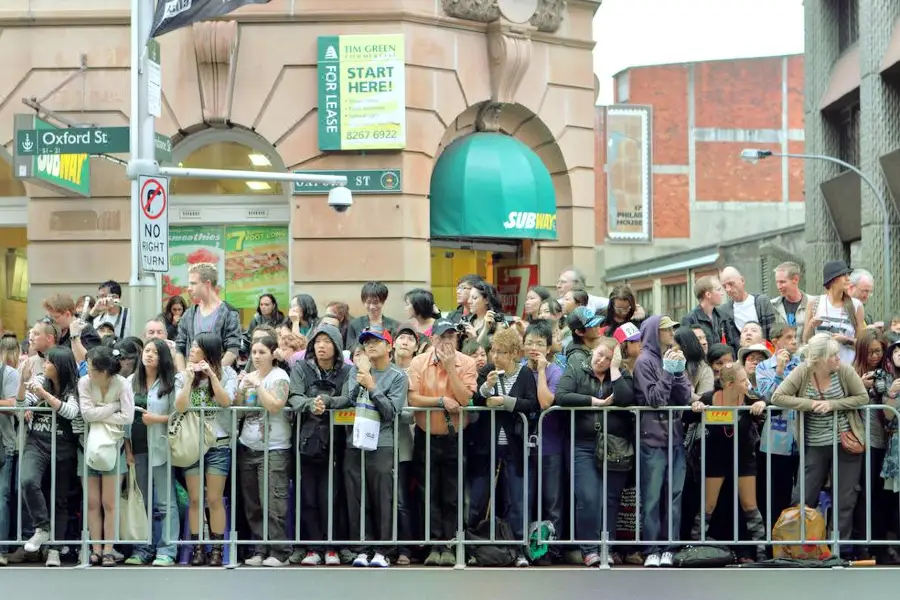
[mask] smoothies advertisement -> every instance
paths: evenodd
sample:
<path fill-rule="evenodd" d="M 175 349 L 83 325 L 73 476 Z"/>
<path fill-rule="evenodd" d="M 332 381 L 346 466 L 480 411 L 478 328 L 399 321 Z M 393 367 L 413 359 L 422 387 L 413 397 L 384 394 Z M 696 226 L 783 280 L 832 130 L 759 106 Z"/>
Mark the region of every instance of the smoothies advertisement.
<path fill-rule="evenodd" d="M 218 290 L 221 298 L 237 309 L 255 309 L 260 295 L 264 293 L 272 293 L 281 307 L 288 307 L 290 286 L 288 265 L 289 239 L 287 226 L 175 226 L 170 228 L 169 242 L 170 250 L 170 271 L 162 276 L 162 308 L 172 296 L 180 295 L 190 302 L 188 287 L 188 269 L 192 264 L 207 262 L 216 264 L 219 272 Z"/>
<path fill-rule="evenodd" d="M 162 308 L 170 298 L 181 294 L 190 303 L 191 299 L 188 290 L 188 270 L 191 265 L 197 263 L 212 263 L 216 264 L 220 274 L 224 272 L 225 262 L 224 228 L 220 226 L 179 226 L 170 228 L 169 238 L 170 268 L 168 273 L 162 274 Z M 219 280 L 220 294 L 223 281 Z"/>
<path fill-rule="evenodd" d="M 289 304 L 289 287 L 288 228 L 284 226 L 262 226 L 238 227 L 228 226 L 226 230 L 225 259 L 225 300 L 237 309 L 255 309 L 260 295 L 267 293 L 273 294 L 284 313 Z"/>

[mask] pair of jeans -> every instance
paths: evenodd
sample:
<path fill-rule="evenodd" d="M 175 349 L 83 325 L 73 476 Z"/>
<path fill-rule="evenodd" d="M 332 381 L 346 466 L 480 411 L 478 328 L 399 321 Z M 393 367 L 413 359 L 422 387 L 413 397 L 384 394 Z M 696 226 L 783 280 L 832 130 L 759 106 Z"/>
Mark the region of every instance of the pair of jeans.
<path fill-rule="evenodd" d="M 354 551 L 361 553 L 377 552 L 383 554 L 393 551 L 389 546 L 372 547 L 364 543 L 365 539 L 378 542 L 389 541 L 393 538 L 394 458 L 394 447 L 380 447 L 373 451 L 364 451 L 354 448 L 348 448 L 345 455 L 345 468 L 344 473 L 347 499 L 349 536 L 351 540 L 358 540 L 362 543 L 354 547 Z M 365 515 L 365 528 L 363 529 L 361 521 L 363 510 Z M 361 464 L 364 457 L 365 465 Z"/>
<path fill-rule="evenodd" d="M 628 481 L 629 473 L 624 471 L 611 471 L 607 469 L 606 476 L 606 489 L 605 500 L 603 495 L 604 489 L 603 470 L 597 465 L 595 441 L 591 440 L 576 440 L 574 451 L 575 534 L 575 540 L 600 540 L 605 531 L 610 540 L 615 540 L 617 519 L 621 502 L 622 492 Z M 599 552 L 599 546 L 595 544 L 579 544 L 584 556 Z"/>
<path fill-rule="evenodd" d="M 494 493 L 494 515 L 509 524 L 516 539 L 524 536 L 523 520 L 526 514 L 525 505 L 524 473 L 522 465 L 521 447 L 517 448 L 512 445 L 497 445 L 495 454 L 497 465 L 490 465 L 490 455 L 470 458 L 468 463 L 469 489 L 469 508 L 467 524 L 468 528 L 475 529 L 481 521 L 491 518 L 488 510 L 491 497 L 491 488 L 495 476 L 497 476 L 497 483 Z"/>
<path fill-rule="evenodd" d="M 2 542 L 11 540 L 10 532 L 12 512 L 15 504 L 13 501 L 13 490 L 14 488 L 13 479 L 15 471 L 16 456 L 6 455 L 2 449 L 0 449 L 0 482 L 0 554 L 5 554 L 8 549 Z"/>
<path fill-rule="evenodd" d="M 568 496 L 564 491 L 564 458 L 562 453 L 556 454 L 546 454 L 542 456 L 540 474 L 538 470 L 538 455 L 531 455 L 529 464 L 530 521 L 549 521 L 553 526 L 558 537 L 562 538 L 564 498 Z M 538 485 L 539 477 L 541 482 L 540 497 L 540 514 L 538 510 Z M 551 546 L 551 554 L 555 556 L 559 554 L 559 546 Z"/>
<path fill-rule="evenodd" d="M 180 537 L 180 519 L 175 488 L 175 475 L 171 472 L 168 464 L 152 467 L 152 510 L 153 518 L 151 522 L 153 544 L 136 547 L 133 552 L 145 562 L 150 562 L 156 557 L 166 556 L 175 560 L 178 552 L 176 543 Z M 135 475 L 146 506 L 151 496 L 148 489 L 150 471 L 148 454 L 135 454 Z"/>
<path fill-rule="evenodd" d="M 458 499 L 459 487 L 458 465 L 459 439 L 457 435 L 428 435 L 417 427 L 415 432 L 414 451 L 414 462 L 417 472 L 417 477 L 423 485 L 428 481 L 428 488 L 424 491 L 430 510 L 430 523 L 425 525 L 429 528 L 431 541 L 435 544 L 440 541 L 444 545 L 457 536 L 459 503 Z M 430 462 L 426 465 L 426 446 L 430 444 Z"/>
<path fill-rule="evenodd" d="M 419 496 L 417 489 L 413 489 L 414 479 L 411 472 L 413 463 L 410 461 L 398 463 L 398 507 L 397 511 L 398 527 L 398 538 L 400 542 L 397 554 L 409 557 L 413 555 L 408 541 L 421 539 L 421 511 L 418 504 Z"/>
<path fill-rule="evenodd" d="M 56 479 L 54 503 L 55 507 L 54 520 L 54 542 L 63 540 L 67 531 L 70 489 L 77 480 L 77 447 L 73 442 L 57 437 L 55 457 L 51 455 L 52 446 L 50 437 L 31 433 L 26 439 L 20 467 L 22 498 L 35 529 L 50 531 L 50 516 L 42 485 L 45 476 L 51 469 L 51 463 L 56 462 Z"/>
<path fill-rule="evenodd" d="M 670 535 L 676 538 L 680 536 L 682 493 L 685 477 L 685 452 L 683 444 L 673 444 L 671 450 L 671 481 L 669 477 L 669 449 L 664 447 L 653 447 L 641 443 L 640 454 L 641 530 L 639 540 L 665 543 L 649 547 L 644 554 L 651 554 L 672 550 L 673 546 Z"/>
<path fill-rule="evenodd" d="M 287 538 L 286 530 L 288 511 L 289 485 L 291 473 L 291 450 L 268 450 L 268 470 L 266 471 L 265 452 L 252 450 L 239 444 L 238 455 L 238 470 L 240 474 L 241 490 L 243 505 L 249 527 L 254 540 L 264 540 L 263 519 L 267 521 L 267 542 L 256 544 L 255 554 L 274 557 L 282 562 L 287 560 L 293 548 L 284 542 Z M 267 512 L 263 512 L 263 499 L 267 496 Z M 266 483 L 266 472 L 269 477 Z"/>

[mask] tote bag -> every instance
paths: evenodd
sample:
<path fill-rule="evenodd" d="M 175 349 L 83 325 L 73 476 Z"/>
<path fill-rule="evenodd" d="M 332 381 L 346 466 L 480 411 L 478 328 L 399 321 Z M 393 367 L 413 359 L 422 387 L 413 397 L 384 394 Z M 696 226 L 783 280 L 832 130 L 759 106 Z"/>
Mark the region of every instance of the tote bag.
<path fill-rule="evenodd" d="M 84 452 L 87 466 L 95 471 L 104 472 L 111 471 L 116 465 L 119 454 L 119 443 L 125 434 L 120 427 L 115 426 L 100 422 L 95 422 L 90 425 Z"/>
<path fill-rule="evenodd" d="M 134 465 L 129 466 L 127 484 L 122 491 L 120 501 L 120 538 L 124 540 L 149 540 L 149 523 L 143 497 L 139 487 Z"/>
<path fill-rule="evenodd" d="M 199 462 L 200 457 L 204 455 L 215 442 L 215 435 L 209 423 L 201 419 L 199 413 L 195 412 L 174 413 L 170 418 L 168 426 L 168 436 L 171 453 L 171 464 L 176 467 L 183 468 L 190 467 Z"/>
<path fill-rule="evenodd" d="M 367 390 L 362 390 L 359 395 L 357 400 L 352 435 L 352 443 L 355 448 L 365 451 L 372 451 L 377 450 L 381 424 L 380 415 L 376 407 L 371 401 Z"/>

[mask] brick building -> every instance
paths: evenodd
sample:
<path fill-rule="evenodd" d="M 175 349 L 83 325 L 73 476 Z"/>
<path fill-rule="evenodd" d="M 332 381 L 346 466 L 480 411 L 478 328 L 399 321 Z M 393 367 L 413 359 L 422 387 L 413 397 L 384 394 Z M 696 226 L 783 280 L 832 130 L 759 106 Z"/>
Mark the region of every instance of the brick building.
<path fill-rule="evenodd" d="M 766 247 L 771 234 L 780 236 L 804 222 L 804 166 L 801 160 L 772 159 L 753 165 L 740 160 L 740 151 L 747 147 L 770 149 L 775 153 L 804 152 L 803 55 L 784 56 L 634 67 L 615 75 L 615 105 L 598 108 L 596 235 L 603 280 L 609 285 L 625 281 L 642 292 L 644 303 L 658 311 L 676 313 L 692 303 L 689 279 L 715 268 L 718 253 L 708 251 L 720 244 L 751 243 Z M 749 279 L 767 287 L 768 255 L 777 258 L 794 257 L 788 249 L 774 246 L 753 264 L 738 265 Z M 641 132 L 638 126 L 642 113 L 647 127 Z M 646 197 L 642 207 L 636 197 L 642 193 Z M 622 202 L 631 204 L 623 211 Z"/>
<path fill-rule="evenodd" d="M 884 234 L 885 212 L 878 197 L 856 174 L 824 161 L 812 160 L 807 163 L 806 194 L 806 262 L 811 276 L 820 273 L 825 261 L 843 258 L 854 267 L 866 268 L 875 274 L 877 293 L 870 296 L 865 312 L 877 321 L 900 307 L 896 297 L 900 263 L 898 212 L 900 205 L 900 23 L 900 0 L 881 1 L 863 0 L 818 0 L 805 3 L 806 93 L 806 120 L 807 152 L 836 157 L 859 167 L 876 188 L 884 201 L 888 220 L 887 243 Z M 888 251 L 892 259 L 890 281 L 886 283 L 885 256 Z M 893 304 L 885 309 L 881 292 L 886 289 Z"/>

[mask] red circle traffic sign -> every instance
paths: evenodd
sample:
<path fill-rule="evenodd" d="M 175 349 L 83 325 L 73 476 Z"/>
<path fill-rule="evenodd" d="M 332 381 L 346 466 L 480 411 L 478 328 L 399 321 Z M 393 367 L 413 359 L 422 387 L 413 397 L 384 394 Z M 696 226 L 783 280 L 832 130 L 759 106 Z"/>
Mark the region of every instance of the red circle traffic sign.
<path fill-rule="evenodd" d="M 157 179 L 147 179 L 141 189 L 140 198 L 141 209 L 148 219 L 153 220 L 157 219 L 162 215 L 165 210 L 167 202 L 166 191 L 163 185 Z"/>

